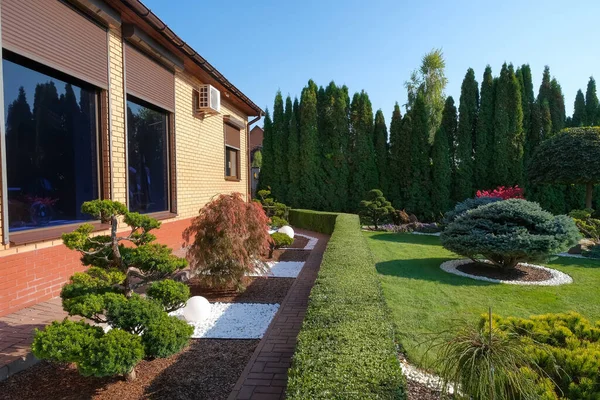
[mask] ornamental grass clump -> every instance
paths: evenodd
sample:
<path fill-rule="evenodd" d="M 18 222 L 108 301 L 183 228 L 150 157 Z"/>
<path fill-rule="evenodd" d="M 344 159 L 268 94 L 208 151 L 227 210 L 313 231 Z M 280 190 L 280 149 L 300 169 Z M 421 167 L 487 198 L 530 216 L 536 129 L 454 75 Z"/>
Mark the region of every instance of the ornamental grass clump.
<path fill-rule="evenodd" d="M 191 225 L 184 232 L 184 238 L 190 245 L 188 252 L 188 257 L 192 271 L 211 286 L 216 287 L 224 287 L 232 285 L 239 289 L 243 289 L 243 278 L 245 274 L 267 272 L 264 264 L 256 261 L 262 255 L 268 254 L 271 240 L 268 231 L 268 218 L 258 202 L 246 202 L 240 193 L 234 193 L 230 195 L 220 195 L 202 208 L 199 215 L 193 219 Z"/>
<path fill-rule="evenodd" d="M 552 255 L 566 250 L 578 243 L 580 236 L 579 232 L 572 218 L 563 215 L 555 216 L 545 211 L 536 203 L 520 199 L 510 199 L 502 201 L 498 201 L 471 209 L 457 216 L 446 228 L 442 233 L 440 237 L 442 245 L 449 250 L 471 259 L 475 262 L 477 257 L 483 256 L 494 265 L 504 270 L 512 269 L 522 262 L 544 262 Z"/>
<path fill-rule="evenodd" d="M 82 211 L 112 225 L 110 235 L 90 236 L 93 226 L 86 223 L 73 232 L 62 235 L 66 247 L 81 252 L 83 264 L 90 267 L 87 271 L 74 274 L 61 291 L 63 307 L 71 316 L 80 316 L 95 324 L 84 321 L 74 322 L 66 319 L 60 322 L 56 321 L 42 330 L 36 330 L 32 350 L 36 357 L 57 362 L 74 363 L 82 375 L 99 377 L 115 375 L 126 375 L 128 379 L 135 379 L 135 365 L 143 359 L 167 357 L 180 351 L 186 346 L 194 329 L 184 322 L 167 314 L 185 305 L 190 293 L 186 285 L 167 279 L 187 265 L 186 260 L 173 255 L 170 248 L 152 242 L 157 238 L 150 231 L 159 227 L 159 222 L 147 216 L 128 212 L 124 204 L 107 200 L 96 200 L 82 204 Z M 120 218 L 132 229 L 127 235 L 117 235 L 118 222 Z M 144 297 L 134 291 L 151 284 Z M 97 324 L 101 324 L 111 329 L 106 332 Z"/>

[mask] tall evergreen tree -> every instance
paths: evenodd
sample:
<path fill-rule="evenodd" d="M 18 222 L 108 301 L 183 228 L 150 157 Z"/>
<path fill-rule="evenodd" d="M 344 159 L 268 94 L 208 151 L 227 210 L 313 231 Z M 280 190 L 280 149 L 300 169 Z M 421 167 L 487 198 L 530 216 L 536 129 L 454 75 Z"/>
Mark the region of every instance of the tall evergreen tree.
<path fill-rule="evenodd" d="M 417 158 L 413 153 L 413 131 L 412 112 L 408 112 L 404 117 L 401 124 L 399 134 L 398 163 L 398 167 L 395 171 L 398 177 L 400 196 L 400 203 L 403 209 L 404 208 L 408 207 L 410 196 L 410 189 L 415 178 L 412 171 L 413 161 Z"/>
<path fill-rule="evenodd" d="M 287 168 L 283 168 L 285 157 L 284 143 L 287 139 L 284 132 L 285 126 L 285 119 L 283 98 L 281 92 L 277 91 L 274 102 L 273 115 L 272 146 L 274 165 L 272 172 L 272 178 L 271 191 L 273 196 L 280 201 L 284 201 L 284 197 L 287 190 L 285 186 L 285 173 Z"/>
<path fill-rule="evenodd" d="M 292 110 L 289 122 L 288 147 L 287 159 L 288 165 L 288 191 L 286 196 L 286 200 L 289 206 L 296 207 L 300 207 L 301 203 L 300 182 L 300 177 L 302 173 L 300 166 L 300 157 L 299 152 L 300 150 L 298 126 L 299 104 L 298 100 L 296 97 L 293 103 Z"/>
<path fill-rule="evenodd" d="M 458 120 L 458 114 L 455 102 L 452 96 L 448 96 L 446 100 L 442 117 L 441 127 L 444 128 L 444 134 L 448 140 L 448 149 L 450 164 L 450 201 L 452 200 L 453 190 L 455 184 L 456 174 L 456 148 L 457 142 Z"/>
<path fill-rule="evenodd" d="M 441 123 L 433 142 L 431 158 L 431 172 L 432 176 L 431 181 L 431 193 L 432 211 L 435 219 L 437 219 L 450 208 L 451 202 L 452 175 L 451 160 L 447 130 L 456 129 L 456 110 L 453 99 L 450 95 L 446 101 Z"/>
<path fill-rule="evenodd" d="M 573 116 L 571 122 L 571 126 L 576 127 L 585 126 L 587 125 L 586 104 L 583 92 L 579 89 L 577 92 L 574 103 L 574 109 Z"/>
<path fill-rule="evenodd" d="M 406 205 L 406 209 L 410 212 L 415 214 L 422 219 L 431 219 L 433 216 L 430 192 L 431 188 L 429 130 L 429 116 L 427 112 L 427 107 L 424 94 L 419 93 L 410 112 L 412 116 L 411 158 L 411 180 L 408 192 L 408 197 Z"/>
<path fill-rule="evenodd" d="M 346 202 L 348 194 L 348 165 L 347 154 L 349 127 L 347 114 L 346 93 L 332 81 L 325 90 L 323 112 L 322 131 L 320 131 L 322 155 L 323 180 L 322 193 L 324 209 L 330 211 L 346 211 Z"/>
<path fill-rule="evenodd" d="M 528 64 L 524 64 L 519 68 L 517 70 L 517 76 L 520 86 L 523 115 L 523 130 L 526 136 L 530 130 L 531 116 L 533 104 L 535 97 L 533 89 L 533 85 L 531 69 Z"/>
<path fill-rule="evenodd" d="M 299 112 L 299 163 L 301 170 L 299 183 L 300 197 L 300 205 L 305 208 L 312 209 L 319 209 L 321 206 L 321 193 L 320 189 L 321 175 L 321 165 L 319 157 L 320 152 L 319 148 L 317 104 L 317 87 L 313 80 L 309 80 L 308 84 L 302 91 Z"/>
<path fill-rule="evenodd" d="M 479 104 L 479 91 L 478 86 L 473 69 L 469 68 L 462 83 L 459 110 L 459 118 L 457 134 L 456 167 L 454 186 L 454 201 L 461 201 L 472 196 L 474 191 L 473 185 L 474 177 L 473 144 L 473 139 L 475 136 Z"/>
<path fill-rule="evenodd" d="M 588 82 L 585 99 L 586 105 L 587 125 L 592 126 L 598 125 L 600 121 L 599 120 L 600 115 L 598 115 L 599 107 L 599 101 L 597 96 L 595 79 L 592 77 L 590 77 Z"/>
<path fill-rule="evenodd" d="M 283 156 L 279 164 L 282 171 L 281 181 L 283 189 L 280 195 L 279 201 L 286 203 L 288 202 L 287 195 L 289 191 L 289 172 L 288 170 L 289 166 L 288 161 L 289 149 L 288 149 L 290 138 L 289 139 L 290 129 L 293 111 L 293 104 L 289 94 L 286 98 L 284 111 L 283 132 L 281 139 L 281 143 Z"/>
<path fill-rule="evenodd" d="M 566 114 L 565 110 L 564 97 L 561 86 L 554 77 L 551 81 L 552 96 L 549 102 L 550 110 L 552 118 L 552 124 L 553 132 L 556 133 L 562 130 L 565 126 Z"/>
<path fill-rule="evenodd" d="M 389 150 L 387 129 L 383 113 L 381 109 L 376 112 L 374 124 L 374 141 L 375 157 L 377 165 L 378 175 L 379 189 L 383 191 L 386 196 L 389 196 L 388 189 L 388 156 Z"/>
<path fill-rule="evenodd" d="M 495 175 L 494 186 L 499 185 L 511 186 L 517 184 L 522 184 L 523 176 L 523 155 L 524 149 L 523 116 L 520 87 L 512 65 L 503 64 L 495 93 L 494 132 L 494 142 L 495 146 L 493 159 Z"/>
<path fill-rule="evenodd" d="M 408 179 L 407 177 L 408 173 L 402 169 L 402 159 L 401 161 L 402 148 L 407 145 L 402 141 L 402 117 L 399 105 L 396 101 L 393 111 L 390 126 L 390 135 L 389 146 L 390 148 L 388 160 L 388 180 L 389 186 L 387 196 L 395 208 L 400 208 L 402 203 L 401 190 L 400 190 L 403 179 Z"/>
<path fill-rule="evenodd" d="M 355 93 L 353 97 L 350 109 L 350 145 L 349 158 L 351 163 L 350 168 L 350 190 L 348 198 L 349 203 L 348 206 L 350 210 L 354 211 L 358 208 L 359 204 L 365 197 L 368 191 L 378 186 L 378 178 L 373 141 L 373 114 L 370 100 L 366 92 L 362 91 L 361 93 Z"/>
<path fill-rule="evenodd" d="M 262 153 L 263 161 L 260 173 L 258 186 L 259 190 L 271 188 L 274 182 L 274 175 L 273 171 L 275 167 L 275 162 L 273 148 L 273 125 L 268 108 L 266 108 L 263 126 L 263 146 Z"/>
<path fill-rule="evenodd" d="M 475 159 L 474 166 L 474 181 L 477 189 L 491 189 L 493 184 L 492 182 L 493 170 L 492 158 L 494 139 L 494 81 L 491 68 L 488 64 L 485 70 L 481 86 L 481 97 L 474 144 L 474 155 Z"/>

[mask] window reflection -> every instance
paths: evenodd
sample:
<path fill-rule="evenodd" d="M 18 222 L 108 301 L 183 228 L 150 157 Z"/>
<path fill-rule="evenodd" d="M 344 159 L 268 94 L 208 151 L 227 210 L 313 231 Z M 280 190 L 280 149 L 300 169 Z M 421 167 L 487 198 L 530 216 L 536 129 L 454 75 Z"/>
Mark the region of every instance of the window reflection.
<path fill-rule="evenodd" d="M 130 211 L 145 213 L 168 210 L 168 191 L 167 124 L 168 120 L 166 112 L 143 104 L 136 100 L 128 99 L 127 106 L 128 143 L 129 203 Z"/>
<path fill-rule="evenodd" d="M 61 74 L 52 72 L 15 57 L 15 60 L 3 59 L 3 68 L 7 161 L 9 230 L 13 232 L 35 228 L 79 222 L 90 218 L 79 211 L 82 203 L 99 197 L 98 182 L 96 107 L 97 90 L 82 87 Z M 42 68 L 52 76 L 37 70 Z"/>

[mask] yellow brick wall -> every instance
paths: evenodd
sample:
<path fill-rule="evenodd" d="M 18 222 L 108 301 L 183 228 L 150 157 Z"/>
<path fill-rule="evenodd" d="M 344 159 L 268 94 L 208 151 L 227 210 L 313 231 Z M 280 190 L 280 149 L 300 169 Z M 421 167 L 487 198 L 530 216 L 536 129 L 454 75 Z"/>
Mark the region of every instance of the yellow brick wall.
<path fill-rule="evenodd" d="M 186 73 L 177 73 L 175 77 L 175 129 L 176 151 L 177 185 L 177 205 L 179 218 L 187 218 L 197 215 L 200 208 L 214 196 L 220 193 L 240 192 L 246 197 L 247 189 L 247 177 L 246 128 L 240 131 L 241 152 L 240 157 L 241 162 L 240 169 L 242 179 L 238 182 L 226 181 L 224 177 L 225 157 L 223 115 L 231 115 L 246 123 L 248 117 L 228 103 L 225 96 L 221 95 L 221 114 L 207 116 L 202 119 L 194 115 L 192 105 L 192 92 L 201 82 Z"/>

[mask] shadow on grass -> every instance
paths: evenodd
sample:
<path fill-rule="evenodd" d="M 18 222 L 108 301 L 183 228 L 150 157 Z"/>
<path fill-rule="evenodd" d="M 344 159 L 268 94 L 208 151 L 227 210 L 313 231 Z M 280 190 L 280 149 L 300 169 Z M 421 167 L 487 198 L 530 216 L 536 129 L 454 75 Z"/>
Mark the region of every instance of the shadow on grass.
<path fill-rule="evenodd" d="M 382 275 L 435 282 L 456 286 L 485 286 L 498 285 L 498 283 L 480 281 L 447 273 L 439 268 L 442 263 L 449 260 L 448 258 L 421 258 L 423 259 L 394 260 L 376 263 L 376 270 Z"/>
<path fill-rule="evenodd" d="M 372 240 L 383 241 L 398 243 L 414 244 L 425 245 L 440 245 L 439 236 L 422 235 L 418 235 L 407 233 L 381 233 L 373 232 L 368 238 Z"/>
<path fill-rule="evenodd" d="M 588 268 L 596 268 L 600 269 L 600 259 L 583 258 L 563 257 L 559 256 L 554 259 L 549 260 L 549 264 L 561 266 L 566 266 Z"/>

